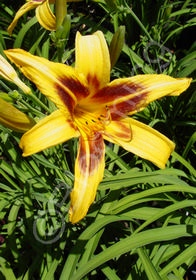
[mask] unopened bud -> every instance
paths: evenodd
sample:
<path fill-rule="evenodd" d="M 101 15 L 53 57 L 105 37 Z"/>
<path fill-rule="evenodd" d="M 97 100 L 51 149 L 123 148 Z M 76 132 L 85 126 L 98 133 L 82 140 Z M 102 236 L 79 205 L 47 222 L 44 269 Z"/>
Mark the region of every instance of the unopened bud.
<path fill-rule="evenodd" d="M 169 18 L 173 8 L 173 5 L 171 4 L 169 5 L 165 8 L 164 15 L 163 16 L 164 20 L 167 20 Z"/>
<path fill-rule="evenodd" d="M 69 35 L 70 30 L 71 26 L 71 19 L 70 15 L 66 15 L 63 21 L 62 25 L 59 26 L 56 31 L 56 39 L 66 39 Z"/>
<path fill-rule="evenodd" d="M 2 92 L 0 92 L 0 98 L 10 103 L 13 103 L 14 101 L 15 100 L 6 93 Z"/>
<path fill-rule="evenodd" d="M 119 57 L 122 50 L 124 44 L 125 32 L 125 26 L 120 26 L 116 32 L 115 33 L 110 44 L 109 48 L 111 64 L 111 69 L 112 69 Z"/>
<path fill-rule="evenodd" d="M 114 11 L 117 10 L 117 5 L 116 0 L 105 0 L 105 1 L 108 6 L 110 10 L 110 11 Z"/>
<path fill-rule="evenodd" d="M 12 98 L 16 100 L 21 100 L 22 98 L 22 97 L 17 90 L 14 90 L 8 93 L 8 95 Z"/>
<path fill-rule="evenodd" d="M 0 76 L 1 76 L 5 79 L 16 84 L 19 88 L 21 88 L 24 93 L 29 94 L 31 91 L 29 87 L 28 87 L 21 81 L 16 72 L 14 69 L 4 57 L 0 55 Z"/>
<path fill-rule="evenodd" d="M 52 31 L 50 34 L 51 41 L 52 40 L 55 44 L 56 40 L 56 32 Z"/>
<path fill-rule="evenodd" d="M 0 98 L 0 124 L 11 129 L 15 131 L 21 132 L 25 132 L 27 131 L 35 125 L 35 121 L 31 118 L 13 106 L 4 100 Z"/>

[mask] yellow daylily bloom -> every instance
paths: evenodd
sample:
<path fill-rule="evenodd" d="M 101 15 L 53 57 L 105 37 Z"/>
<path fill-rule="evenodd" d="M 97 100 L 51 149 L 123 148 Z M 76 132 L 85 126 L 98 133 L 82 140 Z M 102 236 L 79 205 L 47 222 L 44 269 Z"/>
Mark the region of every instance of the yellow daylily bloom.
<path fill-rule="evenodd" d="M 38 20 L 38 21 L 45 29 L 50 30 L 55 30 L 56 26 L 56 20 L 55 16 L 52 12 L 49 5 L 54 3 L 54 0 L 26 0 L 26 2 L 17 12 L 12 22 L 9 26 L 7 30 L 10 36 L 12 33 L 12 32 L 16 25 L 20 17 L 24 15 L 27 12 L 33 9 L 36 9 L 36 16 Z"/>
<path fill-rule="evenodd" d="M 18 66 L 26 77 L 33 81 L 41 92 L 57 105 L 58 109 L 42 120 L 21 137 L 20 146 L 23 150 L 23 156 L 28 156 L 68 140 L 74 137 L 79 137 L 79 147 L 75 165 L 75 177 L 74 188 L 71 194 L 70 221 L 74 224 L 84 217 L 95 198 L 97 188 L 103 177 L 105 165 L 104 155 L 105 151 L 104 144 L 104 139 L 120 145 L 127 150 L 152 162 L 163 169 L 175 146 L 173 142 L 156 130 L 127 116 L 145 108 L 152 101 L 167 95 L 178 95 L 187 89 L 191 83 L 191 79 L 187 78 L 176 79 L 165 75 L 139 75 L 134 77 L 118 79 L 110 82 L 110 68 L 111 70 L 109 51 L 102 31 L 98 31 L 92 35 L 82 36 L 78 32 L 76 38 L 76 59 L 75 68 L 63 64 L 51 62 L 43 58 L 32 55 L 22 50 L 18 49 L 5 51 L 8 58 Z"/>
<path fill-rule="evenodd" d="M 31 89 L 24 84 L 19 78 L 15 70 L 14 69 L 3 56 L 0 55 L 0 76 L 1 76 L 5 79 L 16 84 L 24 93 L 29 94 L 31 91 Z"/>
<path fill-rule="evenodd" d="M 12 32 L 16 25 L 20 17 L 22 16 L 29 11 L 33 9 L 35 9 L 36 17 L 39 23 L 46 29 L 52 31 L 56 30 L 56 18 L 52 11 L 51 10 L 49 5 L 55 3 L 55 0 L 26 0 L 26 2 L 17 12 L 12 22 L 9 26 L 7 30 L 10 36 L 12 33 Z M 64 0 L 67 2 L 82 1 L 80 0 L 67 0 L 69 1 Z"/>
<path fill-rule="evenodd" d="M 13 106 L 12 105 L 1 98 L 0 99 L 0 124 L 11 129 L 15 131 L 24 133 L 25 132 L 32 128 L 35 124 L 35 121 L 31 118 Z"/>

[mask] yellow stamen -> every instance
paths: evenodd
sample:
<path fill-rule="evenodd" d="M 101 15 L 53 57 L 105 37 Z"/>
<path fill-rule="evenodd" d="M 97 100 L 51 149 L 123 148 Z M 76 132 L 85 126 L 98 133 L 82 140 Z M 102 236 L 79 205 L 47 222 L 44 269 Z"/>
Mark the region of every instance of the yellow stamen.
<path fill-rule="evenodd" d="M 105 131 L 104 130 L 105 126 L 107 121 L 108 121 L 107 116 L 107 114 L 102 114 L 102 115 L 94 113 L 89 112 L 78 106 L 77 105 L 74 111 L 74 121 L 79 130 L 84 132 L 89 136 L 93 136 L 95 132 Z"/>

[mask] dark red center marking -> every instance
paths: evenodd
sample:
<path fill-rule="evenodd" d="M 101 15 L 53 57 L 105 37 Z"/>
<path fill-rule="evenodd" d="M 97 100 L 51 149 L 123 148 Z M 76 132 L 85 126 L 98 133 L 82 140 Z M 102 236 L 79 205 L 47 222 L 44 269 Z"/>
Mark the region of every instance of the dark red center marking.
<path fill-rule="evenodd" d="M 90 86 L 94 88 L 95 91 L 99 89 L 100 85 L 100 83 L 96 76 L 95 75 L 91 76 L 91 74 L 88 74 L 87 77 L 87 81 Z"/>
<path fill-rule="evenodd" d="M 80 82 L 76 77 L 61 77 L 59 80 L 62 84 L 63 85 L 71 91 L 76 97 L 78 101 L 88 96 L 89 95 L 89 91 L 87 87 Z"/>
<path fill-rule="evenodd" d="M 148 92 L 145 92 L 137 96 L 131 98 L 125 101 L 121 102 L 117 104 L 111 105 L 109 107 L 108 106 L 111 117 L 113 120 L 117 120 L 121 118 L 123 118 L 130 113 L 136 110 L 140 111 L 139 110 L 139 108 L 146 103 L 145 102 L 146 97 L 148 94 Z"/>
<path fill-rule="evenodd" d="M 63 102 L 64 102 L 65 106 L 69 109 L 70 113 L 73 113 L 74 108 L 76 104 L 75 100 L 72 98 L 69 92 L 70 91 L 76 97 L 77 101 L 77 102 L 87 97 L 89 93 L 88 88 L 83 85 L 77 78 L 70 77 L 62 77 L 58 79 L 60 83 L 56 85 L 56 87 L 58 94 Z"/>
<path fill-rule="evenodd" d="M 73 99 L 66 91 L 66 90 L 59 85 L 56 86 L 56 87 L 58 94 L 65 105 L 68 109 L 71 115 L 72 115 L 74 110 L 75 104 L 74 100 Z"/>
<path fill-rule="evenodd" d="M 140 107 L 141 106 L 139 105 L 144 103 L 147 95 L 149 93 L 146 88 L 142 85 L 138 83 L 137 84 L 129 81 L 123 84 L 122 83 L 114 85 L 107 86 L 98 91 L 92 98 L 93 102 L 97 102 L 103 104 L 111 103 L 113 100 L 113 104 L 107 106 L 108 109 L 113 120 L 114 119 L 119 119 L 123 117 L 127 114 L 133 111 L 134 111 Z M 121 102 L 117 105 L 118 99 L 119 99 L 123 97 L 129 96 L 130 94 L 130 98 L 128 100 Z M 139 94 L 140 90 L 144 92 L 141 94 Z M 137 92 L 138 94 L 139 95 L 134 96 Z"/>

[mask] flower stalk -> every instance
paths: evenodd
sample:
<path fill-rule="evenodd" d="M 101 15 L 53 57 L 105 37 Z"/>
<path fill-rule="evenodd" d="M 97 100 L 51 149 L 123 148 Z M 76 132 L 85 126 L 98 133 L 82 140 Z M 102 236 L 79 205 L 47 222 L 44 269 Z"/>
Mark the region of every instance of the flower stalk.
<path fill-rule="evenodd" d="M 55 7 L 56 23 L 56 30 L 58 30 L 58 29 L 62 24 L 67 13 L 67 1 L 65 0 L 56 0 L 55 3 Z"/>

